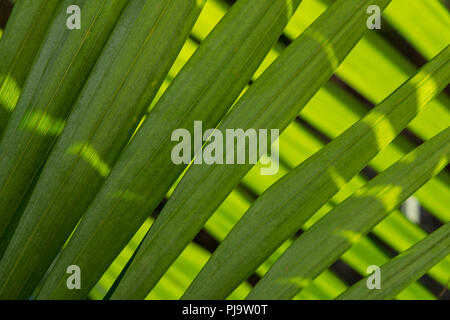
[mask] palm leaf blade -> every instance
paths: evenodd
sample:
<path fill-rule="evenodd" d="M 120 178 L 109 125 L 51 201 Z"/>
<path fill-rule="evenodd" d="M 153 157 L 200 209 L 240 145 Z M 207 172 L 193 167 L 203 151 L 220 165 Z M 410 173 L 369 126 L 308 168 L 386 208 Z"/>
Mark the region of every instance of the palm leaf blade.
<path fill-rule="evenodd" d="M 380 290 L 368 290 L 365 279 L 360 281 L 337 298 L 339 299 L 349 300 L 352 299 L 390 299 L 407 285 L 416 280 L 441 259 L 450 253 L 450 221 L 424 239 L 380 268 L 382 282 L 382 286 Z"/>
<path fill-rule="evenodd" d="M 393 209 L 399 205 L 417 189 L 445 166 L 448 160 L 450 146 L 449 142 L 450 128 L 433 138 L 369 182 L 369 183 L 316 223 L 290 247 L 249 295 L 248 299 L 258 299 L 262 296 L 272 299 L 290 299 L 303 287 L 295 285 L 294 279 L 312 279 L 333 262 L 359 238 L 367 233 Z"/>
<path fill-rule="evenodd" d="M 310 158 L 269 189 L 255 203 L 215 252 L 213 257 L 199 275 L 187 292 L 185 298 L 214 297 L 222 297 L 253 272 L 258 265 L 301 226 L 306 220 L 338 191 L 342 185 L 358 172 L 382 149 L 393 140 L 396 136 L 435 95 L 447 85 L 450 72 L 444 71 L 449 62 L 450 47 L 448 47 L 414 77 L 400 88 L 364 118 Z M 242 259 L 246 259 L 246 265 L 241 264 Z M 215 285 L 210 285 L 213 278 Z M 250 235 L 247 230 L 253 230 Z M 237 268 L 243 272 L 237 273 Z M 233 257 L 229 256 L 233 250 Z"/>
<path fill-rule="evenodd" d="M 85 296 L 114 258 L 126 244 L 148 215 L 159 203 L 183 169 L 183 166 L 176 167 L 170 160 L 171 149 L 174 144 L 169 142 L 172 131 L 180 127 L 190 127 L 194 120 L 203 119 L 206 126 L 215 126 L 237 97 L 277 38 L 281 33 L 291 13 L 285 1 L 253 1 L 241 0 L 236 3 L 233 8 L 215 28 L 184 67 L 152 110 L 123 154 L 103 187 L 100 191 L 74 235 L 73 240 L 77 247 L 68 245 L 41 292 L 40 297 Z M 64 274 L 64 260 L 69 258 L 79 250 L 78 246 L 85 248 L 79 260 L 80 265 L 90 265 L 90 278 L 85 280 L 85 288 L 77 292 L 68 292 L 59 280 Z M 108 245 L 107 254 L 100 256 L 96 254 L 102 245 Z M 111 237 L 114 241 L 114 248 L 106 239 Z M 93 233 L 104 240 L 89 237 Z M 294 9 L 300 1 L 293 1 Z"/>

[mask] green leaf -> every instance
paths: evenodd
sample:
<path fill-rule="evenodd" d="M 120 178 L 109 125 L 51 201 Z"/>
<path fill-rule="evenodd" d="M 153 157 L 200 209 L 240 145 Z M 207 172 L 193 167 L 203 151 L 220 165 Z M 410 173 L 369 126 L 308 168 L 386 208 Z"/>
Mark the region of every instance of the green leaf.
<path fill-rule="evenodd" d="M 327 268 L 364 235 L 368 233 L 376 225 L 433 176 L 445 167 L 450 156 L 450 127 L 422 145 L 386 170 L 381 173 L 324 217 L 317 222 L 291 245 L 246 298 L 251 299 L 290 299 L 303 288 L 305 284 L 311 281 L 320 273 Z"/>
<path fill-rule="evenodd" d="M 39 1 L 31 0 L 23 0 L 14 5 L 12 12 L 0 43 L 0 138 L 12 112 L 15 108 L 25 81 L 35 57 L 52 19 L 56 8 L 61 2 L 60 0 L 43 0 Z"/>
<path fill-rule="evenodd" d="M 132 2 L 125 10 L 77 101 L 69 118 L 66 126 L 47 161 L 23 215 L 0 266 L 0 273 L 10 281 L 3 284 L 10 297 L 14 288 L 27 285 L 28 290 L 32 289 L 30 278 L 38 280 L 42 277 L 72 231 L 104 180 L 118 155 L 125 146 L 143 114 L 146 110 L 189 34 L 202 6 L 192 1 L 178 0 L 172 1 L 157 0 L 149 2 L 139 1 Z M 31 291 L 25 291 L 20 294 L 27 297 Z M 46 247 L 46 251 L 39 251 L 39 247 Z"/>
<path fill-rule="evenodd" d="M 280 56 L 258 79 L 248 90 L 220 125 L 218 130 L 224 131 L 229 128 L 256 129 L 270 129 L 275 128 L 283 130 L 294 118 L 326 80 L 331 76 L 333 71 L 364 33 L 365 28 L 365 2 L 344 1 L 337 2 L 325 13 L 290 46 Z M 206 221 L 252 166 L 250 165 L 210 165 L 192 165 L 187 172 L 152 228 L 135 260 L 112 298 L 121 298 L 133 291 L 139 292 L 138 297 L 150 290 L 174 259 L 194 237 Z M 389 1 L 378 1 L 379 6 L 386 6 Z M 232 150 L 233 146 L 226 146 L 226 150 Z"/>
<path fill-rule="evenodd" d="M 79 0 L 66 0 L 60 6 L 35 61 L 28 77 L 16 108 L 13 113 L 0 143 L 0 237 L 2 236 L 30 186 L 39 169 L 44 162 L 53 144 L 65 125 L 65 120 L 71 108 L 91 70 L 109 35 L 128 0 L 103 0 L 99 1 Z M 82 18 L 81 30 L 69 30 L 66 26 L 67 13 L 65 8 L 74 4 L 79 5 L 83 13 Z"/>
<path fill-rule="evenodd" d="M 354 299 L 363 300 L 369 299 L 372 300 L 391 299 L 406 286 L 410 283 L 420 278 L 426 271 L 443 258 L 450 253 L 450 221 L 418 243 L 406 251 L 380 267 L 381 283 L 381 289 L 368 290 L 365 278 L 361 280 L 337 298 L 341 300 L 350 300 Z"/>
<path fill-rule="evenodd" d="M 385 15 L 388 21 L 426 58 L 430 59 L 440 51 L 447 46 L 450 40 L 450 29 L 447 27 L 450 23 L 450 14 L 444 3 L 441 3 L 437 0 L 420 1 L 400 0 L 395 0 L 385 11 Z"/>
<path fill-rule="evenodd" d="M 39 298 L 78 298 L 85 297 L 114 259 L 149 215 L 154 210 L 186 166 L 177 166 L 171 162 L 171 150 L 176 143 L 170 141 L 173 129 L 186 128 L 192 132 L 193 120 L 203 120 L 204 126 L 215 127 L 238 96 L 281 33 L 289 18 L 300 1 L 273 0 L 239 0 L 202 44 L 178 75 L 152 110 L 118 161 L 104 185 L 90 206 L 68 245 L 63 251 L 40 293 Z M 90 271 L 85 273 L 81 290 L 71 291 L 66 289 L 65 282 L 67 262 L 79 265 L 81 269 Z"/>
<path fill-rule="evenodd" d="M 128 0 L 80 1 L 69 0 L 62 3 L 31 71 L 16 109 L 6 130 L 0 145 L 0 236 L 4 232 L 19 206 L 33 179 L 44 162 L 54 142 L 65 126 L 65 119 L 70 111 L 71 107 L 89 74 L 108 37 Z M 15 288 L 8 286 L 11 274 L 6 266 L 14 260 L 2 259 L 0 266 L 0 274 L 4 275 L 0 282 L 0 297 L 16 297 L 22 289 L 24 284 L 28 283 L 27 291 L 31 290 L 38 279 L 24 273 L 15 273 Z M 73 4 L 79 5 L 82 12 L 81 30 L 69 30 L 66 26 L 67 13 L 66 8 Z M 19 236 L 29 236 L 26 232 L 22 234 L 18 231 Z M 32 244 L 39 247 L 39 242 Z M 47 192 L 45 187 L 41 192 Z M 27 282 L 30 276 L 33 280 Z"/>
<path fill-rule="evenodd" d="M 139 54 L 139 40 L 134 47 L 129 39 L 143 34 L 134 27 L 139 19 L 129 19 L 129 27 L 123 22 L 123 37 L 109 36 L 119 29 L 115 21 L 108 27 L 103 44 L 86 67 L 79 62 L 78 69 L 84 78 L 73 77 L 68 80 L 75 86 L 74 92 L 66 88 L 67 103 L 57 97 L 52 114 L 43 114 L 42 109 L 51 104 L 44 101 L 37 113 L 24 113 L 16 128 L 19 134 L 21 130 L 34 130 L 45 138 L 44 141 L 29 139 L 29 147 L 46 149 L 30 158 L 29 169 L 26 161 L 18 163 L 19 169 L 32 171 L 20 182 L 23 193 L 17 195 L 15 212 L 1 212 L 10 221 L 0 234 L 0 258 L 12 236 L 15 235 L 5 259 L 16 260 L 10 285 L 24 286 L 16 296 L 27 298 L 35 287 L 32 298 L 36 298 L 48 274 L 58 281 L 59 291 L 68 290 L 66 268 L 80 255 L 87 261 L 81 268 L 82 288 L 87 276 L 90 284 L 97 282 L 89 293 L 91 299 L 109 299 L 147 242 L 143 240 L 156 218 L 166 208 L 152 228 L 153 239 L 157 233 L 162 238 L 157 242 L 154 240 L 147 260 L 140 261 L 145 276 L 159 280 L 149 293 L 144 278 L 137 294 L 133 287 L 129 292 L 136 298 L 147 295 L 146 299 L 179 299 L 211 257 L 212 245 L 220 244 L 259 197 L 265 198 L 272 185 L 282 185 L 289 173 L 362 118 L 418 71 L 422 57 L 430 60 L 448 44 L 449 31 L 444 30 L 450 20 L 450 16 L 442 0 L 413 1 L 393 0 L 383 13 L 382 34 L 374 29 L 365 33 L 337 69 L 333 67 L 341 62 L 335 58 L 334 47 L 324 42 L 323 48 L 329 59 L 323 59 L 322 67 L 332 65 L 334 76 L 322 84 L 303 110 L 295 102 L 285 108 L 280 101 L 274 104 L 280 109 L 278 113 L 264 104 L 273 84 L 269 81 L 245 112 L 237 112 L 232 127 L 250 128 L 254 123 L 270 123 L 277 129 L 286 111 L 294 120 L 287 125 L 280 138 L 279 172 L 264 176 L 264 161 L 240 171 L 245 165 L 230 166 L 243 179 L 234 180 L 234 173 L 216 171 L 209 181 L 207 169 L 198 169 L 196 164 L 175 166 L 168 155 L 174 145 L 169 130 L 183 128 L 192 136 L 192 121 L 203 120 L 204 130 L 222 124 L 221 130 L 237 109 L 228 109 L 233 103 L 240 109 L 242 101 L 235 101 L 236 97 L 247 99 L 248 91 L 287 47 L 337 0 L 302 0 L 298 11 L 289 18 L 300 0 L 275 0 L 258 4 L 257 0 L 239 0 L 238 4 L 247 3 L 249 7 L 239 22 L 248 26 L 243 31 L 237 26 L 212 45 L 204 46 L 199 51 L 216 51 L 210 56 L 200 54 L 196 65 L 195 52 L 236 1 L 208 0 L 165 79 L 153 87 L 146 80 L 148 75 L 159 77 L 153 70 L 169 69 L 162 52 L 172 45 L 177 52 L 177 38 L 184 36 L 182 29 L 180 33 L 170 34 L 174 26 L 170 23 L 159 30 L 167 35 L 155 46 L 155 55 L 149 54 L 145 60 Z M 58 64 L 41 58 L 41 49 L 61 57 L 61 46 L 71 49 L 65 41 L 73 33 L 81 35 L 83 30 L 74 30 L 54 41 L 50 50 L 47 41 L 59 15 L 59 25 L 64 29 L 66 20 L 71 15 L 65 11 L 68 4 L 81 4 L 83 0 L 2 0 L 8 9 L 15 2 L 13 16 L 8 21 L 6 33 L 0 30 L 8 44 L 0 41 L 0 66 L 24 76 L 20 86 L 10 80 L 16 78 L 10 75 L 5 80 L 0 72 L 0 124 L 9 122 L 11 112 L 18 114 L 15 106 L 24 86 L 33 88 L 29 83 L 36 82 L 27 101 L 33 111 L 34 97 L 44 100 L 40 92 L 48 90 L 47 102 L 56 84 L 69 85 L 61 72 L 58 76 L 61 80 L 52 84 L 37 77 L 24 82 L 39 59 L 52 69 L 41 72 L 56 73 Z M 337 185 L 325 186 L 328 194 L 333 186 L 336 192 L 315 212 L 305 212 L 311 218 L 271 252 L 266 249 L 264 261 L 253 266 L 253 274 L 226 297 L 227 299 L 244 299 L 252 289 L 250 283 L 255 277 L 263 277 L 300 235 L 305 233 L 361 188 L 365 186 L 370 176 L 379 175 L 423 142 L 450 127 L 449 99 L 445 93 L 438 95 L 409 122 L 406 129 L 367 163 L 364 170 L 350 179 L 336 174 Z M 355 272 L 365 277 L 370 265 L 381 266 L 389 261 L 391 255 L 383 245 L 401 253 L 429 235 L 422 228 L 427 228 L 429 218 L 449 222 L 450 208 L 446 205 L 450 196 L 450 173 L 444 169 L 413 194 L 425 211 L 420 213 L 420 222 L 409 217 L 398 208 L 389 213 L 374 214 L 382 221 L 375 226 L 357 225 L 365 230 L 371 229 L 369 236 L 344 231 L 344 241 L 353 243 L 343 254 L 340 249 L 329 252 Z M 304 288 L 293 299 L 335 299 L 348 288 L 343 282 L 346 275 L 333 267 L 326 269 L 325 264 L 316 264 L 315 276 L 310 279 L 289 279 Z M 436 299 L 440 292 L 438 288 L 426 288 L 417 281 L 401 285 L 400 291 L 389 297 L 394 299 Z M 450 254 L 434 266 L 425 266 L 427 274 L 441 285 L 448 285 Z M 293 90 L 288 81 L 281 84 L 303 104 L 302 95 L 324 69 L 310 67 L 308 77 L 301 74 L 300 93 Z M 66 244 L 74 255 L 69 254 L 57 268 L 42 276 L 52 260 Z M 169 7 L 182 0 L 123 0 L 130 6 L 154 5 L 158 2 Z M 262 12 L 264 6 L 281 6 L 276 20 Z M 381 200 L 397 201 L 396 192 L 388 185 Z M 148 16 L 140 21 L 149 24 L 158 12 L 158 9 L 145 14 L 136 10 L 136 15 Z M 53 14 L 38 14 L 38 11 L 53 1 L 56 3 Z M 290 203 L 281 194 L 280 200 L 273 198 L 266 208 L 275 208 L 278 201 L 282 206 Z M 250 242 L 261 240 L 260 246 L 266 248 L 266 241 L 271 241 L 271 233 L 264 238 L 250 235 Z M 241 66 L 234 57 L 243 46 L 255 48 L 255 53 L 241 51 Z M 75 224 L 82 227 L 84 237 L 71 240 Z M 55 298 L 86 298 L 87 292 L 74 297 L 75 290 L 65 295 L 55 294 Z M 19 160 L 11 143 L 9 152 L 0 149 L 0 156 L 13 155 L 13 162 Z M 87 209 L 92 228 L 78 220 Z M 286 61 L 282 67 L 293 75 L 289 68 L 302 69 L 297 64 Z M 255 263 L 258 245 L 251 243 L 255 252 L 249 252 L 250 264 Z M 363 27 L 369 14 L 364 10 L 372 3 L 362 4 L 360 1 L 346 0 L 364 6 Z M 180 24 L 182 10 L 171 16 L 173 24 Z M 234 262 L 224 261 L 225 275 L 230 274 Z M 277 42 L 281 20 L 285 23 L 290 18 L 283 31 L 284 34 Z M 203 0 L 185 0 L 182 5 L 197 5 Z M 237 251 L 248 242 L 246 237 L 232 249 Z M 124 7 L 118 9 L 116 22 L 124 17 Z M 260 214 L 271 229 L 269 214 Z M 118 298 L 131 298 L 123 288 Z M 202 139 L 189 150 L 197 151 L 203 142 Z M 327 35 L 313 34 L 320 41 L 325 41 Z M 131 61 L 146 61 L 134 69 Z M 2 26 L 10 11 L 0 15 Z M 118 169 L 117 160 L 127 154 L 128 159 L 118 161 L 123 165 Z M 186 246 L 196 230 L 203 230 Z M 266 52 L 270 37 L 275 45 Z M 80 14 L 84 23 L 85 0 Z M 247 68 L 240 84 L 240 70 Z M 281 229 L 282 233 L 290 230 L 287 223 Z M 338 30 L 330 24 L 329 35 Z M 7 195 L 8 191 L 0 189 L 0 210 L 2 193 Z M 309 210 L 307 201 L 298 206 Z M 148 107 L 150 118 L 141 111 Z M 253 12 L 254 7 L 262 14 L 258 17 Z M 211 285 L 219 286 L 213 275 Z M 241 254 L 241 265 L 248 260 Z M 136 126 L 146 133 L 137 134 Z M 189 203 L 190 192 L 196 197 Z M 153 60 L 161 63 L 158 67 L 151 63 Z M 252 146 L 238 146 L 253 151 Z M 256 25 L 264 24 L 269 32 Z M 286 220 L 297 223 L 290 215 Z M 281 98 L 291 104 L 287 95 Z M 385 132 L 393 135 L 391 126 Z M 111 169 L 115 179 L 108 178 Z M 253 59 L 266 56 L 253 64 Z M 147 118 L 153 120 L 142 127 Z M 407 188 L 418 184 L 413 180 Z M 319 197 L 322 190 L 315 185 Z M 287 197 L 296 191 L 287 190 Z M 100 210 L 112 210 L 111 215 Z M 294 115 L 293 108 L 302 112 Z M 93 218 L 89 213 L 99 213 Z"/>
<path fill-rule="evenodd" d="M 416 69 L 415 65 L 384 39 L 376 32 L 368 32 L 364 38 L 355 47 L 352 52 L 336 71 L 337 75 L 360 94 L 374 104 L 379 103 L 410 77 L 414 75 Z M 447 25 L 448 15 L 442 13 L 441 5 L 438 0 L 427 0 L 425 3 L 418 1 L 404 7 L 405 0 L 395 0 L 387 8 L 384 14 L 397 26 L 402 25 L 401 31 L 407 39 L 421 39 L 422 43 L 425 35 L 428 48 L 432 48 L 424 56 L 429 57 L 431 52 L 438 53 L 449 43 L 446 32 L 438 26 Z M 450 115 L 447 111 L 447 106 L 450 102 L 446 95 L 441 95 L 429 103 L 429 107 L 413 121 L 409 124 L 409 128 L 419 137 L 426 140 L 450 125 Z M 315 8 L 305 17 L 298 18 L 308 23 L 312 16 L 317 14 L 324 8 Z M 286 31 L 286 35 L 291 39 L 295 39 L 299 31 L 291 28 Z M 310 0 L 317 5 L 332 2 L 331 0 Z M 391 8 L 396 11 L 396 15 L 388 14 Z M 386 29 L 382 23 L 382 29 Z M 407 19 L 407 26 L 404 25 Z M 407 27 L 408 32 L 404 32 Z"/>
<path fill-rule="evenodd" d="M 380 102 L 416 72 L 416 66 L 376 32 L 371 31 L 367 33 L 354 49 L 337 71 L 337 75 L 371 102 L 376 104 Z M 423 53 L 426 57 L 433 56 L 448 44 L 447 34 L 440 26 L 445 25 L 450 16 L 439 0 L 428 0 L 425 4 L 419 1 L 415 1 L 408 6 L 404 6 L 405 0 L 396 0 L 387 7 L 384 14 L 413 45 L 417 42 L 426 43 L 428 48 L 433 49 L 427 54 Z M 331 81 L 320 90 L 311 101 L 300 117 L 330 137 L 336 136 L 327 134 L 346 122 L 349 109 L 354 109 L 353 104 L 347 98 L 343 102 L 345 110 L 329 110 L 337 99 L 342 99 L 342 92 L 348 96 L 348 92 L 340 88 L 331 91 Z M 446 95 L 442 94 L 430 102 L 426 110 L 420 114 L 407 127 L 418 136 L 424 139 L 428 139 L 450 125 L 450 114 L 447 106 L 450 102 Z M 443 185 L 446 172 L 442 172 L 439 176 L 419 190 L 416 196 L 427 210 L 443 222 L 449 220 L 450 208 L 445 204 L 450 195 L 450 189 Z M 285 31 L 286 36 L 293 39 L 327 7 L 323 3 L 331 3 L 331 0 L 310 0 L 302 2 L 300 9 L 301 13 L 294 16 Z M 403 153 L 411 150 L 404 138 L 396 140 L 394 144 L 374 159 L 373 164 L 383 163 L 384 169 L 397 160 Z M 288 152 L 281 152 L 279 157 L 283 158 Z M 333 117 L 323 117 L 328 113 L 333 113 Z M 401 148 L 404 152 L 398 153 L 396 146 Z M 386 31 L 386 26 L 382 23 L 382 28 Z M 419 18 L 423 14 L 426 18 Z"/>
<path fill-rule="evenodd" d="M 310 155 L 309 147 L 320 148 L 323 143 L 318 139 L 311 139 L 311 132 L 308 126 L 301 125 L 305 120 L 330 138 L 334 138 L 359 119 L 368 109 L 332 80 L 322 87 L 301 113 L 299 122 L 290 125 L 280 138 L 280 145 L 283 146 L 280 152 L 280 162 L 295 166 Z M 392 46 L 373 32 L 369 32 L 358 44 L 354 50 L 363 45 L 365 50 L 358 49 L 358 54 L 351 54 L 351 63 L 346 63 L 347 70 L 357 76 L 361 71 L 365 76 L 350 84 L 370 83 L 368 89 L 375 92 L 379 91 L 389 93 L 385 88 L 388 82 L 388 90 L 392 90 L 405 80 L 416 72 L 414 66 Z M 424 237 L 426 233 L 407 219 L 398 211 L 374 229 L 374 233 L 395 250 L 402 251 Z M 447 172 L 441 172 L 438 176 L 419 189 L 415 195 L 426 210 L 442 221 L 449 221 L 450 207 L 446 206 L 450 190 L 446 185 Z M 435 22 L 441 21 L 439 12 L 433 9 L 438 1 L 431 0 L 432 5 L 428 7 L 414 3 L 400 11 L 397 4 L 394 19 L 402 19 L 402 23 L 414 24 L 414 28 L 426 30 L 427 41 L 431 40 L 435 52 L 442 50 L 442 31 L 430 29 L 427 20 L 421 19 L 408 20 L 403 17 L 403 13 L 416 16 L 423 12 Z M 383 170 L 414 148 L 414 144 L 404 136 L 399 136 L 390 145 L 377 155 L 369 165 L 372 169 Z M 433 106 L 438 100 L 434 99 L 425 110 L 410 123 L 428 122 L 427 128 L 437 132 L 448 126 L 448 112 L 436 112 Z M 319 0 L 302 1 L 299 12 L 291 20 L 285 34 L 292 38 L 292 34 L 298 34 L 292 28 L 316 17 L 324 8 L 313 10 L 313 6 L 323 6 Z M 258 167 L 254 167 L 241 182 L 257 193 L 261 193 L 277 179 L 267 176 L 260 176 Z M 351 185 L 347 184 L 331 202 L 321 209 L 330 208 L 364 184 L 364 175 L 360 175 Z M 443 284 L 447 283 L 446 271 L 449 267 L 450 259 L 447 259 L 430 270 L 429 274 Z M 365 273 L 365 268 L 361 263 L 363 256 L 348 253 L 341 258 L 356 271 Z M 400 31 L 407 31 L 413 40 L 422 39 L 425 33 L 412 32 L 406 27 Z M 440 95 L 439 100 L 446 101 L 445 96 Z M 392 13 L 393 2 L 387 9 Z M 415 128 L 410 126 L 413 131 L 420 134 Z M 315 215 L 323 215 L 322 210 Z M 380 69 L 381 64 L 387 67 Z M 325 115 L 332 113 L 332 117 Z"/>
<path fill-rule="evenodd" d="M 323 146 L 323 142 L 319 139 L 312 137 L 308 127 L 300 124 L 305 120 L 330 138 L 336 137 L 366 113 L 367 107 L 336 84 L 334 80 L 330 80 L 326 85 L 321 88 L 301 113 L 300 121 L 292 123 L 280 137 L 280 143 L 283 147 L 280 151 L 280 162 L 288 164 L 290 168 L 294 167 L 312 154 L 310 147 L 314 150 L 318 150 Z M 397 210 L 373 230 L 374 234 L 395 250 L 401 252 L 416 242 L 422 239 L 426 234 L 420 227 L 410 221 Z M 442 221 L 447 221 L 450 210 L 445 204 L 449 196 L 450 189 L 445 186 L 446 171 L 435 177 L 414 194 L 426 210 Z M 365 275 L 366 268 L 370 261 L 376 261 L 381 265 L 389 259 L 370 239 L 361 240 L 359 245 L 349 251 L 341 259 L 356 271 Z M 398 137 L 369 163 L 370 168 L 382 171 L 398 160 L 406 153 L 414 149 L 415 145 L 403 135 Z M 329 210 L 363 185 L 366 181 L 363 174 L 353 179 L 352 183 L 347 184 L 328 204 L 321 208 L 310 221 L 324 215 Z M 241 182 L 248 188 L 259 194 L 269 187 L 273 181 L 272 176 L 261 176 L 259 172 L 259 166 L 255 166 Z M 301 3 L 298 12 L 294 15 L 285 31 L 288 35 L 291 27 L 301 23 L 300 19 L 304 20 L 315 18 L 318 10 L 311 10 L 310 6 L 320 4 L 315 0 L 309 0 Z M 434 297 L 426 289 L 415 283 L 397 298 L 421 299 Z M 446 284 L 448 280 L 446 274 L 449 267 L 450 259 L 446 259 L 428 271 L 429 275 L 441 283 Z M 280 42 L 273 48 L 255 75 L 261 73 L 279 54 L 285 48 Z M 215 1 L 211 1 L 206 7 L 198 21 L 198 25 L 206 25 L 201 21 L 207 19 L 209 23 L 213 25 L 212 19 L 220 9 L 216 7 L 213 12 L 208 12 Z M 442 48 L 439 43 L 441 40 L 435 38 L 441 33 L 429 29 L 427 24 L 417 20 L 404 22 L 413 23 L 433 34 L 433 39 L 437 40 L 434 46 L 438 53 Z M 376 55 L 385 50 L 385 46 L 377 46 L 364 54 L 369 55 Z M 267 261 L 256 270 L 258 274 L 271 266 Z M 445 119 L 437 115 L 431 119 L 433 123 L 439 122 L 445 124 Z M 429 8 L 410 6 L 407 10 L 418 12 Z M 205 226 L 205 230 L 211 230 L 209 226 L 217 230 L 211 221 L 214 215 Z M 194 27 L 193 32 L 197 38 L 202 39 L 201 29 L 198 33 Z M 389 56 L 383 56 L 386 61 L 392 57 L 392 50 L 388 50 Z M 237 221 L 243 213 L 233 212 Z M 376 66 L 372 66 L 374 76 L 378 76 Z M 280 256 L 273 253 L 271 263 Z M 415 33 L 413 38 L 422 37 L 422 34 Z M 401 15 L 396 14 L 395 18 L 404 20 Z M 395 68 L 399 68 L 401 64 L 390 64 Z M 412 65 L 407 68 L 412 70 L 411 75 L 415 73 Z M 227 234 L 231 227 L 220 232 Z M 405 61 L 404 57 L 393 51 L 400 58 Z M 419 121 L 421 114 L 413 121 Z M 325 117 L 326 114 L 332 114 L 332 117 Z M 243 190 L 237 190 L 232 193 L 239 193 Z M 431 110 L 429 105 L 425 111 Z M 233 225 L 228 220 L 227 225 Z M 279 171 L 284 171 L 281 166 Z M 216 215 L 222 214 L 216 211 Z M 373 31 L 368 34 L 374 35 Z M 352 65 L 353 69 L 358 66 Z"/>
<path fill-rule="evenodd" d="M 257 268 L 271 253 L 296 231 L 349 180 L 356 174 L 382 149 L 391 142 L 412 119 L 425 107 L 427 103 L 447 85 L 450 77 L 449 59 L 450 55 L 450 48 L 447 47 L 414 77 L 397 90 L 364 118 L 276 183 L 259 197 L 218 248 L 211 259 L 187 291 L 184 298 L 191 299 L 213 298 L 218 299 L 225 297 Z M 192 211 L 183 206 L 182 210 Z M 198 185 L 195 190 L 201 190 Z M 215 183 L 220 179 L 214 178 Z M 206 192 L 202 190 L 203 197 Z"/>

